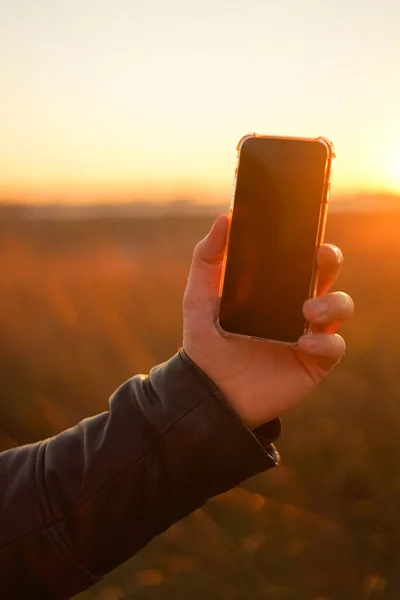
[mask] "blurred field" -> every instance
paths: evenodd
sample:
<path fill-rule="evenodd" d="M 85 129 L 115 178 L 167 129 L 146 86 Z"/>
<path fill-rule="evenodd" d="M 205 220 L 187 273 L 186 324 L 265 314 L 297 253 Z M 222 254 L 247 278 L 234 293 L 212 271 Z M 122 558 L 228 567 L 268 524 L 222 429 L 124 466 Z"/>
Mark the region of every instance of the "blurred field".
<path fill-rule="evenodd" d="M 310 400 L 283 420 L 283 435 L 278 445 L 283 457 L 282 466 L 209 503 L 207 507 L 171 528 L 167 533 L 80 598 L 106 600 L 133 598 L 140 600 L 220 599 L 313 600 L 397 600 L 400 596 L 400 467 L 399 346 L 400 324 L 400 213 L 331 215 L 326 239 L 341 246 L 345 254 L 345 267 L 338 286 L 354 295 L 357 316 L 345 332 L 349 350 L 339 369 Z M 107 407 L 107 398 L 122 381 L 168 358 L 180 345 L 181 325 L 180 306 L 193 246 L 211 225 L 211 217 L 177 217 L 72 222 L 30 221 L 11 217 L 0 222 L 0 346 L 1 448 L 33 441 L 53 433 Z"/>

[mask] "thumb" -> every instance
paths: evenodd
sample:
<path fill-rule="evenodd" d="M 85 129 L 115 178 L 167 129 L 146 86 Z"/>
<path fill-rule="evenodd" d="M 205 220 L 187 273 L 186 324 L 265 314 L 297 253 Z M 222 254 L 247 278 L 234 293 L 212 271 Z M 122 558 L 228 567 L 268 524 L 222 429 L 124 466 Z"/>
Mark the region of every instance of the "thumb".
<path fill-rule="evenodd" d="M 229 221 L 227 215 L 221 215 L 216 220 L 207 236 L 196 245 L 193 255 L 188 282 L 184 298 L 184 311 L 191 311 L 214 312 L 212 305 L 216 306 L 221 276 L 225 245 L 226 241 Z"/>

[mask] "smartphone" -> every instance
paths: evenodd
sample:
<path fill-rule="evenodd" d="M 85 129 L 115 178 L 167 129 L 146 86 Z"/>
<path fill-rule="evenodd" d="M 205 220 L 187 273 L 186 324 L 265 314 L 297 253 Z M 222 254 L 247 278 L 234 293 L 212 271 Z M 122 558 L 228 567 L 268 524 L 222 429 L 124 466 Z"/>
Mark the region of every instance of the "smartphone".
<path fill-rule="evenodd" d="M 303 302 L 316 294 L 317 275 L 316 260 L 317 249 L 323 240 L 326 219 L 332 159 L 334 155 L 332 142 L 324 138 L 291 138 L 250 134 L 241 139 L 238 146 L 238 157 L 220 290 L 220 300 L 217 324 L 222 333 L 293 344 L 309 329 L 302 312 Z"/>

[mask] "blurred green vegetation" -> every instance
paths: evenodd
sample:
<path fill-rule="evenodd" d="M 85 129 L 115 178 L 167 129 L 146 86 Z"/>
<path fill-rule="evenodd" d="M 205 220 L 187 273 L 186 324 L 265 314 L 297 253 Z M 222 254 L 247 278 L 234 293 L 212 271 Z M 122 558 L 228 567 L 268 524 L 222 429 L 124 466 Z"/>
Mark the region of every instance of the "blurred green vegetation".
<path fill-rule="evenodd" d="M 345 255 L 345 265 L 338 286 L 354 296 L 357 311 L 355 319 L 344 331 L 349 351 L 337 370 L 309 400 L 283 419 L 283 436 L 277 445 L 282 455 L 282 467 L 257 477 L 213 501 L 152 542 L 146 549 L 108 576 L 102 583 L 78 597 L 82 600 L 134 598 L 138 600 L 224 599 L 309 600 L 397 600 L 400 596 L 400 413 L 399 401 L 400 267 L 400 213 L 332 214 L 328 221 L 327 241 L 340 245 Z M 53 434 L 107 407 L 107 398 L 122 381 L 170 357 L 181 343 L 180 307 L 194 243 L 207 232 L 212 217 L 179 217 L 71 222 L 29 221 L 11 215 L 0 223 L 1 278 L 0 283 L 0 346 L 1 448 L 31 442 Z"/>

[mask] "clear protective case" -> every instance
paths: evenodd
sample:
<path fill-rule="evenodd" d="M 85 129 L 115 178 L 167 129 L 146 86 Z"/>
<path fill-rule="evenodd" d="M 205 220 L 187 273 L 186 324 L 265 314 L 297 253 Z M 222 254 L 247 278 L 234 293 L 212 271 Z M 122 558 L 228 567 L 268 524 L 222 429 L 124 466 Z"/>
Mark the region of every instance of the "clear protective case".
<path fill-rule="evenodd" d="M 240 163 L 240 156 L 242 147 L 245 141 L 250 138 L 255 138 L 302 141 L 319 142 L 326 146 L 328 153 L 328 158 L 326 166 L 324 189 L 321 198 L 319 219 L 314 256 L 313 267 L 310 283 L 308 298 L 315 297 L 317 291 L 318 275 L 317 271 L 316 258 L 317 250 L 324 240 L 328 207 L 328 203 L 331 185 L 331 176 L 333 159 L 336 157 L 333 142 L 327 138 L 320 136 L 316 138 L 308 138 L 285 136 L 271 136 L 254 133 L 250 133 L 242 137 L 237 146 L 237 156 L 229 214 L 229 222 L 223 262 L 221 278 L 218 297 L 220 302 L 223 291 L 229 242 L 237 179 Z M 295 347 L 298 342 L 289 342 L 256 337 L 230 332 L 223 329 L 220 324 L 218 315 L 216 321 L 216 325 L 221 334 L 227 337 L 231 337 L 287 345 Z M 305 321 L 304 334 L 310 333 L 311 328 L 309 322 Z"/>

